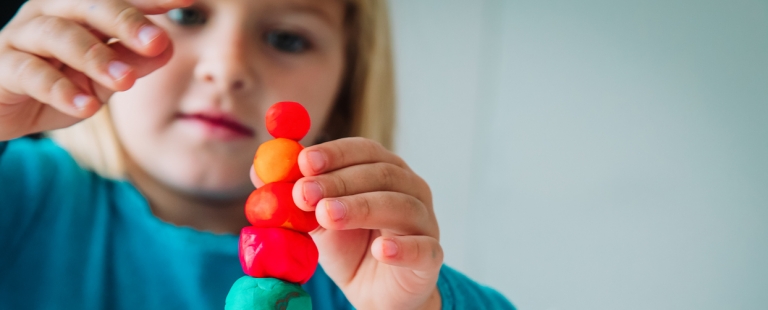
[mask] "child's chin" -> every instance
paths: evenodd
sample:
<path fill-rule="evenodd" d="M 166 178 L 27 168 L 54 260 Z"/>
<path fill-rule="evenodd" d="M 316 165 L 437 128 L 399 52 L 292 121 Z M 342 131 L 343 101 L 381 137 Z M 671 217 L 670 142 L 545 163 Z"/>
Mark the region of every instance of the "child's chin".
<path fill-rule="evenodd" d="M 255 189 L 250 181 L 248 174 L 248 170 L 245 171 L 245 177 L 224 177 L 210 176 L 203 178 L 180 178 L 176 180 L 168 180 L 172 187 L 188 195 L 199 197 L 202 199 L 223 200 L 244 199 Z"/>

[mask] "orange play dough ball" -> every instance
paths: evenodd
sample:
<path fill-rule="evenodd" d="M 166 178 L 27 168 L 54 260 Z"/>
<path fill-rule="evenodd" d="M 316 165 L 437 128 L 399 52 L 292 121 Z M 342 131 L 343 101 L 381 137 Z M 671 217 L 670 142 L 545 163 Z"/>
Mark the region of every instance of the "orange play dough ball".
<path fill-rule="evenodd" d="M 257 150 L 254 160 L 254 170 L 261 180 L 266 184 L 276 182 L 294 182 L 302 177 L 298 164 L 298 156 L 303 148 L 298 142 L 292 140 L 281 138 L 264 142 Z"/>

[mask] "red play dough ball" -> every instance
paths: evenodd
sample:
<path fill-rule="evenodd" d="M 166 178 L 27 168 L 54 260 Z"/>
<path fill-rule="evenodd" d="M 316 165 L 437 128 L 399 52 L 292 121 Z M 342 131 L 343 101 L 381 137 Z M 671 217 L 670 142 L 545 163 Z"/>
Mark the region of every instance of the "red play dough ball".
<path fill-rule="evenodd" d="M 316 245 L 308 234 L 282 228 L 258 228 L 250 226 L 242 229 L 240 237 L 240 246 L 239 251 L 241 264 L 245 273 L 256 278 L 276 278 L 293 283 L 304 284 L 311 278 L 317 266 L 319 254 Z"/>
<path fill-rule="evenodd" d="M 298 208 L 294 202 L 292 194 L 292 189 L 295 183 L 271 183 L 263 186 L 258 189 L 251 194 L 246 202 L 245 211 L 248 221 L 255 227 L 281 227 L 303 232 L 309 232 L 318 227 L 318 223 L 316 219 L 314 211 L 310 212 L 306 212 Z"/>
<path fill-rule="evenodd" d="M 298 142 L 283 138 L 278 138 L 262 143 L 258 148 L 254 158 L 254 170 L 259 177 L 264 183 L 283 182 L 294 182 L 302 177 L 298 162 L 298 156 L 303 148 Z"/>
<path fill-rule="evenodd" d="M 308 133 L 311 124 L 309 115 L 306 109 L 299 103 L 286 101 L 277 103 L 271 106 L 266 113 L 266 126 L 269 133 L 276 138 L 284 138 L 299 141 Z"/>
<path fill-rule="evenodd" d="M 279 227 L 288 220 L 291 208 L 297 208 L 293 202 L 292 193 L 293 183 L 271 183 L 263 186 L 252 192 L 247 201 L 245 207 L 245 213 L 248 220 L 252 225 L 259 227 Z"/>
<path fill-rule="evenodd" d="M 315 212 L 313 211 L 306 212 L 300 209 L 294 204 L 289 210 L 288 220 L 282 225 L 282 227 L 291 229 L 302 232 L 310 232 L 317 228 L 319 225 L 316 218 Z"/>

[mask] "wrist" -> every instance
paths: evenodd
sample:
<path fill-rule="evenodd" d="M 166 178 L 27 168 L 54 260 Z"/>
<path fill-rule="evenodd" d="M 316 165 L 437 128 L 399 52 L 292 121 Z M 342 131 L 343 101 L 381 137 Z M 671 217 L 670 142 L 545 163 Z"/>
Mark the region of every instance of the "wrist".
<path fill-rule="evenodd" d="M 426 310 L 438 310 L 442 308 L 442 299 L 438 288 L 436 286 L 433 291 L 430 295 L 426 302 L 419 308 L 417 309 Z"/>

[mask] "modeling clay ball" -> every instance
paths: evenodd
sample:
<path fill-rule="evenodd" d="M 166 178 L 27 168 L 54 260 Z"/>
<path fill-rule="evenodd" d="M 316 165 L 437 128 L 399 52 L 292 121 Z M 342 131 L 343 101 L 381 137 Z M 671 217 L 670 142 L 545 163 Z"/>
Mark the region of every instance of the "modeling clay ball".
<path fill-rule="evenodd" d="M 294 310 L 312 310 L 310 295 L 297 284 L 285 282 L 274 278 L 255 278 L 248 276 L 243 276 L 236 281 L 231 288 L 226 298 L 224 310 L 273 310 L 277 309 Z"/>
<path fill-rule="evenodd" d="M 298 208 L 294 202 L 292 194 L 292 189 L 295 183 L 269 183 L 252 192 L 246 203 L 245 210 L 246 216 L 249 222 L 255 227 L 282 227 L 295 230 L 301 232 L 309 232 L 315 229 L 318 225 L 314 211 L 306 212 Z"/>
<path fill-rule="evenodd" d="M 292 209 L 298 209 L 293 201 L 292 194 L 293 183 L 271 183 L 263 186 L 252 192 L 246 202 L 245 213 L 248 220 L 251 224 L 257 227 L 278 227 L 284 224 L 288 219 Z"/>
<path fill-rule="evenodd" d="M 277 278 L 289 282 L 303 284 L 310 279 L 316 268 L 318 260 L 318 250 L 312 239 L 308 234 L 282 228 L 259 228 L 250 226 L 242 229 L 240 237 L 240 246 L 239 250 L 240 260 L 244 272 L 252 277 L 263 278 Z"/>
<path fill-rule="evenodd" d="M 282 138 L 278 138 L 261 144 L 256 153 L 254 160 L 254 170 L 259 177 L 264 183 L 283 182 L 294 182 L 302 177 L 298 164 L 298 156 L 303 148 L 298 142 L 291 140 Z"/>
<path fill-rule="evenodd" d="M 307 134 L 310 128 L 310 118 L 308 113 L 304 107 L 300 104 L 295 102 L 279 102 L 270 107 L 266 114 L 266 126 L 269 133 L 276 138 L 284 138 L 299 141 Z"/>
<path fill-rule="evenodd" d="M 307 212 L 300 209 L 294 204 L 292 208 L 289 209 L 288 220 L 281 226 L 287 228 L 295 230 L 301 232 L 311 232 L 319 226 L 314 211 Z"/>

